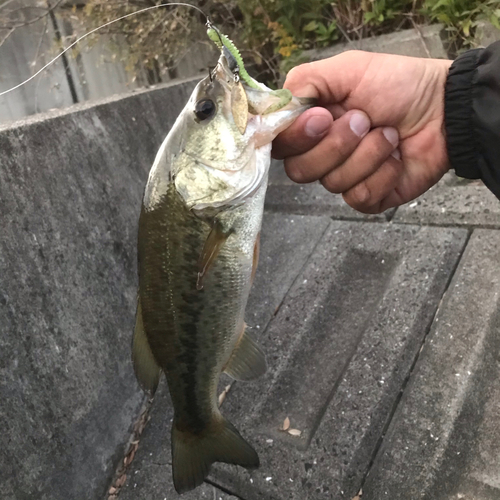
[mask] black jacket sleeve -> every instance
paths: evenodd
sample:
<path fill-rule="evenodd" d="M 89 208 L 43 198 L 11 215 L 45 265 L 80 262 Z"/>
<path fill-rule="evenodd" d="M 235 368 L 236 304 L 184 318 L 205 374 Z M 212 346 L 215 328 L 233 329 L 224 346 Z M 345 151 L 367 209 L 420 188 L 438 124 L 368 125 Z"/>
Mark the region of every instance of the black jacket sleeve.
<path fill-rule="evenodd" d="M 500 199 L 500 41 L 494 43 L 485 49 L 475 49 L 462 54 L 455 60 L 450 69 L 445 90 L 445 124 L 449 161 L 458 176 L 471 179 L 481 179 L 496 196 Z"/>

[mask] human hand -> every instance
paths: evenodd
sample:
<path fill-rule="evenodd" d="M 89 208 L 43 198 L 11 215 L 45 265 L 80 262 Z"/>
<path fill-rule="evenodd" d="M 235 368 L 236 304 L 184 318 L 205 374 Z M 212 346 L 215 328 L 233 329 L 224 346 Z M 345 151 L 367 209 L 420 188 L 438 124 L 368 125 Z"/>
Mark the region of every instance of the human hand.
<path fill-rule="evenodd" d="M 308 110 L 296 120 L 294 124 L 276 138 L 273 145 L 273 157 L 285 160 L 285 168 L 289 177 L 296 182 L 305 183 L 319 180 L 331 192 L 342 193 L 345 200 L 351 207 L 366 213 L 378 213 L 416 198 L 436 183 L 449 168 L 444 132 L 444 89 L 451 61 L 349 51 L 329 59 L 304 64 L 291 70 L 284 85 L 299 97 L 316 97 L 320 106 Z"/>

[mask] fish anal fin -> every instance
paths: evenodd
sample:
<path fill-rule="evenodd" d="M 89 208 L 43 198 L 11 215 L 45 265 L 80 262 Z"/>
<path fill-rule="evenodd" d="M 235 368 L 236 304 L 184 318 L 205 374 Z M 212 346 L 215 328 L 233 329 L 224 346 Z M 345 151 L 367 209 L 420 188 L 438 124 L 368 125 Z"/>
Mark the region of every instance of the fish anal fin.
<path fill-rule="evenodd" d="M 248 468 L 255 468 L 259 466 L 259 458 L 252 446 L 246 442 L 233 425 L 219 414 L 212 424 L 204 431 L 198 434 L 194 434 L 187 431 L 182 431 L 177 427 L 175 417 L 172 428 L 172 467 L 174 487 L 178 493 L 183 493 L 191 490 L 202 484 L 209 472 L 212 463 L 221 462 L 238 465 Z"/>
<path fill-rule="evenodd" d="M 152 352 L 144 330 L 140 301 L 138 301 L 136 316 L 136 321 L 133 338 L 132 347 L 132 356 L 134 371 L 138 381 L 143 389 L 153 395 L 158 386 L 161 371 L 154 357 Z"/>
<path fill-rule="evenodd" d="M 225 232 L 219 223 L 215 222 L 213 227 L 206 240 L 203 247 L 198 264 L 198 272 L 197 289 L 200 290 L 203 288 L 203 281 L 206 275 L 214 263 L 222 247 L 229 236 L 231 232 Z"/>
<path fill-rule="evenodd" d="M 234 349 L 230 358 L 223 371 L 236 380 L 243 381 L 250 381 L 259 377 L 265 373 L 267 366 L 264 354 L 260 347 L 250 335 L 244 330 Z"/>

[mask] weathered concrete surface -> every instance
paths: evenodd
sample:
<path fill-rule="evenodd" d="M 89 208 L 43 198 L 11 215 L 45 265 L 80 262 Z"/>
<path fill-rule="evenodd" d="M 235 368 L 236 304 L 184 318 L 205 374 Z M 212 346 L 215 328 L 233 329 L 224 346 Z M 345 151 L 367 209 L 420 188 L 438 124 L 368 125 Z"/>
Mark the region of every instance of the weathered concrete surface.
<path fill-rule="evenodd" d="M 222 411 L 258 449 L 262 464 L 259 470 L 251 472 L 217 463 L 208 479 L 243 499 L 295 499 L 352 498 L 361 484 L 386 422 L 390 417 L 401 387 L 419 350 L 449 276 L 457 262 L 467 234 L 464 230 L 358 223 L 331 222 L 324 234 L 325 218 L 271 215 L 267 214 L 262 248 L 268 247 L 254 290 L 256 298 L 286 271 L 289 281 L 268 303 L 266 317 L 274 317 L 259 338 L 267 354 L 269 369 L 265 377 L 253 383 L 232 385 Z M 136 494 L 144 498 L 172 492 L 169 476 L 170 448 L 168 428 L 173 414 L 164 387 L 154 404 L 162 409 L 153 414 L 133 464 L 132 480 L 138 486 L 122 493 L 124 500 L 132 500 Z M 288 243 L 281 247 L 281 256 L 273 248 L 284 239 L 284 235 L 292 235 L 292 241 L 307 236 L 309 247 L 298 250 Z M 303 432 L 299 439 L 286 435 L 277 429 L 288 415 L 293 426 Z M 294 263 L 297 258 L 308 263 L 282 269 L 284 262 Z M 159 478 L 156 463 L 163 464 L 165 476 Z M 316 235 L 303 233 L 316 227 Z M 156 482 L 161 480 L 162 488 L 154 489 Z"/>
<path fill-rule="evenodd" d="M 478 46 L 486 47 L 492 43 L 496 41 L 500 40 L 500 30 L 491 24 L 490 22 L 483 21 L 479 22 L 475 32 L 475 40 Z"/>
<path fill-rule="evenodd" d="M 278 309 L 286 294 L 303 267 L 330 223 L 329 218 L 316 218 L 296 216 L 269 215 L 264 218 L 261 239 L 261 252 L 259 265 L 247 310 L 246 321 L 252 329 L 256 338 L 260 338 L 267 325 Z M 177 496 L 172 484 L 171 461 L 170 427 L 173 413 L 167 386 L 163 383 L 157 393 L 151 414 L 151 419 L 142 436 L 139 448 L 132 463 L 126 484 L 120 495 L 120 500 L 134 500 L 138 498 L 174 500 Z M 192 500 L 200 499 L 199 492 L 212 492 L 212 488 L 206 485 L 183 497 Z M 221 391 L 231 380 L 224 375 L 221 385 Z M 232 391 L 237 386 L 235 382 Z"/>
<path fill-rule="evenodd" d="M 35 118 L 0 132 L 0 310 L 0 462 L 0 497 L 7 500 L 37 499 L 44 500 L 101 498 L 104 494 L 143 400 L 133 375 L 130 360 L 130 345 L 136 294 L 136 230 L 141 197 L 147 174 L 157 148 L 195 85 L 191 83 L 135 95 L 79 110 L 71 110 L 49 119 Z"/>
<path fill-rule="evenodd" d="M 394 209 L 388 210 L 382 214 L 364 214 L 353 209 L 346 204 L 341 195 L 329 193 L 319 182 L 307 184 L 296 184 L 288 178 L 284 169 L 282 161 L 272 160 L 269 182 L 266 198 L 266 210 L 270 212 L 299 214 L 306 215 L 326 215 L 335 219 L 348 220 L 388 221 L 394 213 Z"/>
<path fill-rule="evenodd" d="M 367 498 L 374 500 L 400 497 L 403 483 L 407 498 L 433 500 L 449 499 L 498 500 L 500 496 L 500 422 L 499 418 L 500 380 L 499 292 L 500 288 L 500 231 L 475 230 L 454 278 L 447 292 L 409 383 L 364 488 Z"/>
<path fill-rule="evenodd" d="M 497 199 L 484 185 L 481 181 L 472 181 L 457 177 L 454 173 L 450 172 L 445 175 L 441 181 L 417 199 L 398 208 L 393 218 L 394 222 L 440 225 L 465 225 L 487 227 L 500 227 L 500 204 Z"/>
<path fill-rule="evenodd" d="M 253 472 L 218 464 L 206 484 L 184 498 L 235 500 L 223 490 L 244 499 L 352 499 L 362 485 L 365 499 L 400 498 L 491 500 L 500 498 L 498 409 L 500 398 L 500 378 L 498 341 L 499 237 L 495 230 L 476 230 L 431 330 L 432 319 L 466 242 L 469 229 L 431 226 L 498 226 L 498 202 L 477 183 L 464 183 L 448 177 L 414 206 L 402 207 L 389 225 L 381 215 L 372 225 L 319 185 L 295 186 L 280 169 L 271 171 L 260 266 L 246 316 L 268 355 L 270 370 L 264 378 L 249 384 L 233 384 L 222 411 L 260 452 L 262 468 Z M 51 118 L 36 117 L 10 130 L 0 127 L 0 387 L 0 497 L 8 499 L 103 499 L 143 399 L 134 380 L 129 360 L 135 296 L 135 237 L 138 205 L 147 173 L 157 148 L 194 83 L 187 86 L 163 89 L 58 113 Z M 120 499 L 171 500 L 177 498 L 171 483 L 170 456 L 171 403 L 163 383 L 120 495 Z M 296 438 L 277 430 L 287 415 L 302 435 Z M 332 222 L 330 218 L 356 220 L 352 222 Z"/>
<path fill-rule="evenodd" d="M 225 404 L 225 414 L 241 428 L 245 435 L 250 435 L 261 456 L 262 467 L 251 474 L 223 465 L 215 466 L 211 479 L 244 499 L 332 499 L 352 499 L 358 491 L 384 428 L 397 401 L 399 392 L 431 323 L 435 309 L 465 242 L 466 231 L 359 223 L 332 222 L 261 340 L 268 356 L 269 370 L 265 377 L 252 386 L 237 385 Z M 277 430 L 287 415 L 293 426 L 303 432 L 300 438 L 291 437 Z"/>
<path fill-rule="evenodd" d="M 390 34 L 358 40 L 354 40 L 350 43 L 346 43 L 336 44 L 329 48 L 306 51 L 303 54 L 311 60 L 316 60 L 323 59 L 337 55 L 348 50 L 359 50 L 416 57 L 430 57 L 434 58 L 447 59 L 448 57 L 441 38 L 441 33 L 443 30 L 443 25 L 437 24 L 429 26 L 422 26 L 417 29 L 410 29 L 397 32 Z"/>

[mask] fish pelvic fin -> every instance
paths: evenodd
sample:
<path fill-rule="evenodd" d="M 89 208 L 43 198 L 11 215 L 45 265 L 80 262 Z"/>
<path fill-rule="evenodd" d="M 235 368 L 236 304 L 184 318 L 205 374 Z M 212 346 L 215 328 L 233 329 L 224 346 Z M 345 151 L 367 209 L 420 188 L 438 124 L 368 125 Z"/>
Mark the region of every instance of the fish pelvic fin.
<path fill-rule="evenodd" d="M 179 429 L 175 417 L 172 428 L 172 466 L 174 487 L 179 494 L 192 490 L 202 484 L 214 462 L 221 462 L 238 465 L 248 468 L 257 468 L 259 464 L 259 457 L 251 445 L 244 440 L 236 428 L 227 420 L 219 414 L 207 430 L 197 434 Z"/>
<path fill-rule="evenodd" d="M 160 375 L 160 368 L 155 359 L 152 352 L 144 330 L 140 300 L 137 303 L 136 322 L 132 345 L 132 358 L 135 375 L 140 385 L 144 391 L 148 392 L 152 395 L 155 393 L 159 383 Z"/>
<path fill-rule="evenodd" d="M 266 372 L 267 366 L 265 356 L 262 350 L 255 340 L 250 336 L 246 330 L 244 330 L 238 341 L 229 360 L 223 370 L 227 374 L 236 380 L 241 381 L 251 381 L 261 376 Z"/>

